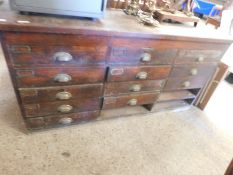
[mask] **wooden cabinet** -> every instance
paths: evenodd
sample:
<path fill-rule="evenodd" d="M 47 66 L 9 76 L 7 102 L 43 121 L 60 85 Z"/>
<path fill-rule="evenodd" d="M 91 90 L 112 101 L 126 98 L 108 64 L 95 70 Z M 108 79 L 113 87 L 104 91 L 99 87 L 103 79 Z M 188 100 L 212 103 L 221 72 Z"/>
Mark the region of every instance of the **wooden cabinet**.
<path fill-rule="evenodd" d="M 1 39 L 3 49 L 14 87 L 22 113 L 28 129 L 40 129 L 74 124 L 99 119 L 101 111 L 125 107 L 145 106 L 152 111 L 168 110 L 193 104 L 214 73 L 220 59 L 232 41 L 228 39 L 193 37 L 160 34 L 153 29 L 145 26 L 130 26 L 133 19 L 120 12 L 107 12 L 111 15 L 100 21 L 83 21 L 76 19 L 62 19 L 50 17 L 43 17 L 23 16 L 26 21 L 27 18 L 30 22 L 26 24 L 18 24 L 14 21 L 20 20 L 21 15 L 15 16 L 13 12 L 9 12 L 7 17 L 4 13 L 2 16 L 8 18 L 5 23 L 0 23 Z M 118 20 L 124 18 L 123 22 Z"/>

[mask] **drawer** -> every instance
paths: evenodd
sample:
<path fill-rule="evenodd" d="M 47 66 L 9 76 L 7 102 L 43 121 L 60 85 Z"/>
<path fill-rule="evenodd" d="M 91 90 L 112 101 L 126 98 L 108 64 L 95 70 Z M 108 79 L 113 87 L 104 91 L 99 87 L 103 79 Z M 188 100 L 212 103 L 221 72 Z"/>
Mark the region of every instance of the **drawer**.
<path fill-rule="evenodd" d="M 111 50 L 110 59 L 107 61 L 111 64 L 124 64 L 122 65 L 131 64 L 140 64 L 145 65 L 156 64 L 160 65 L 167 64 L 172 64 L 173 60 L 175 57 L 177 53 L 177 49 L 161 48 L 140 48 L 122 47 L 112 47 Z"/>
<path fill-rule="evenodd" d="M 215 71 L 217 67 L 217 65 L 213 64 L 212 65 L 208 64 L 193 64 L 191 65 L 175 65 L 172 70 L 170 76 L 171 77 L 179 77 L 196 76 L 208 76 L 212 75 Z"/>
<path fill-rule="evenodd" d="M 10 55 L 10 56 L 13 66 L 34 66 L 32 65 L 45 66 L 53 65 L 60 66 L 64 66 L 69 65 L 67 66 L 87 65 L 104 64 L 105 62 L 106 55 L 107 51 L 107 46 L 96 45 L 78 46 L 65 46 L 67 45 L 62 46 L 58 46 L 30 45 L 12 45 L 8 48 Z"/>
<path fill-rule="evenodd" d="M 164 90 L 172 90 L 185 89 L 200 88 L 204 87 L 207 82 L 209 79 L 209 77 L 204 77 L 206 76 L 200 77 L 201 76 L 197 76 L 193 77 L 179 78 L 169 78 L 165 86 Z"/>
<path fill-rule="evenodd" d="M 8 45 L 39 45 L 43 46 L 48 45 L 46 46 L 52 45 L 73 46 L 107 46 L 108 44 L 108 37 L 100 36 L 82 35 L 62 34 L 51 34 L 35 33 L 15 32 L 5 32 L 3 36 L 3 38 Z"/>
<path fill-rule="evenodd" d="M 27 118 L 25 119 L 26 123 L 28 129 L 39 129 L 51 127 L 64 126 L 81 123 L 84 122 L 97 119 L 100 114 L 100 111 L 87 111 L 89 112 L 84 112 L 68 114 L 60 115 L 54 115 L 45 117 Z"/>
<path fill-rule="evenodd" d="M 182 49 L 184 50 L 180 50 L 176 59 L 175 60 L 175 64 L 181 64 L 194 63 L 211 62 L 218 62 L 222 57 L 224 52 L 221 50 L 198 50 L 186 49 Z"/>
<path fill-rule="evenodd" d="M 61 100 L 59 101 L 76 100 L 80 100 L 88 98 L 97 98 L 102 96 L 102 91 L 103 85 L 101 84 L 93 84 L 89 85 L 85 85 L 69 86 L 49 87 L 43 88 L 45 87 L 39 88 L 20 88 L 19 91 L 20 96 L 23 104 L 34 103 L 43 102 L 56 101 Z"/>
<path fill-rule="evenodd" d="M 115 66 L 117 67 L 110 67 L 108 74 L 108 81 L 111 82 L 127 81 L 142 80 L 157 80 L 166 78 L 169 74 L 171 69 L 171 66 L 145 66 L 125 67 L 121 67 Z"/>
<path fill-rule="evenodd" d="M 158 90 L 158 91 L 164 86 L 165 80 L 150 80 L 152 81 L 147 80 L 145 81 L 138 81 L 120 82 L 110 82 L 105 84 L 105 96 L 120 95 L 130 93 L 140 92 L 147 91 L 154 91 Z"/>
<path fill-rule="evenodd" d="M 43 116 L 49 115 L 62 114 L 80 112 L 87 111 L 98 110 L 100 109 L 101 103 L 102 100 L 99 98 L 87 98 L 89 99 L 76 100 L 62 101 L 48 102 L 44 102 L 32 104 L 27 104 L 23 105 L 23 109 L 26 117 L 30 117 Z"/>
<path fill-rule="evenodd" d="M 110 109 L 123 107 L 130 106 L 135 106 L 147 104 L 151 104 L 155 102 L 157 100 L 159 93 L 160 92 L 152 92 L 154 93 L 149 93 L 133 94 L 120 96 L 114 97 L 108 97 L 104 98 L 103 109 Z"/>
<path fill-rule="evenodd" d="M 68 85 L 83 84 L 94 83 L 103 82 L 105 74 L 105 68 L 103 67 L 90 67 L 86 68 L 82 67 L 83 68 L 44 68 L 22 69 L 17 69 L 15 70 L 16 74 L 16 79 L 18 87 L 24 88 L 25 87 L 33 87 L 52 86 Z"/>
<path fill-rule="evenodd" d="M 180 90 L 178 91 L 164 92 L 163 91 L 159 97 L 158 101 L 166 101 L 173 100 L 186 99 L 195 98 L 196 96 L 194 94 L 187 90 Z"/>

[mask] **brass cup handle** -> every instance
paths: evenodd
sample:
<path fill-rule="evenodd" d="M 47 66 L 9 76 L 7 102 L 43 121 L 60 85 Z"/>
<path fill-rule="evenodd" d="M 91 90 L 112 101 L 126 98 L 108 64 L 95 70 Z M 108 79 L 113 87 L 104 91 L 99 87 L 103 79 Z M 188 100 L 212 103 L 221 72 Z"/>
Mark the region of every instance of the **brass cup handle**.
<path fill-rule="evenodd" d="M 147 62 L 151 61 L 151 54 L 147 53 L 143 53 L 141 56 L 141 61 L 143 62 Z"/>
<path fill-rule="evenodd" d="M 137 84 L 133 85 L 132 85 L 129 90 L 135 92 L 139 92 L 141 89 L 141 85 Z"/>
<path fill-rule="evenodd" d="M 56 98 L 60 100 L 67 100 L 71 98 L 72 98 L 72 94 L 68 92 L 60 92 L 56 94 Z"/>
<path fill-rule="evenodd" d="M 128 101 L 128 105 L 130 106 L 134 106 L 137 105 L 137 99 L 132 99 Z"/>
<path fill-rule="evenodd" d="M 191 69 L 190 74 L 193 75 L 197 75 L 198 74 L 198 70 L 196 68 L 192 68 L 194 69 Z"/>
<path fill-rule="evenodd" d="M 146 79 L 148 75 L 147 72 L 139 72 L 136 76 L 137 79 L 142 79 L 140 80 Z"/>
<path fill-rule="evenodd" d="M 183 83 L 183 87 L 187 88 L 188 87 L 192 84 L 188 81 L 186 81 Z"/>
<path fill-rule="evenodd" d="M 66 118 L 61 118 L 59 121 L 59 123 L 64 125 L 71 124 L 73 121 L 73 119 L 68 117 L 64 117 Z"/>
<path fill-rule="evenodd" d="M 54 77 L 54 81 L 62 83 L 68 82 L 72 80 L 71 76 L 67 74 L 58 74 Z"/>
<path fill-rule="evenodd" d="M 199 56 L 197 60 L 199 62 L 203 62 L 205 58 L 203 57 L 205 56 Z"/>
<path fill-rule="evenodd" d="M 55 53 L 53 57 L 55 61 L 64 62 L 68 62 L 73 60 L 73 59 L 72 55 L 66 52 L 59 52 Z"/>
<path fill-rule="evenodd" d="M 58 112 L 65 113 L 71 112 L 73 109 L 74 108 L 70 105 L 62 105 L 58 107 L 57 110 Z"/>

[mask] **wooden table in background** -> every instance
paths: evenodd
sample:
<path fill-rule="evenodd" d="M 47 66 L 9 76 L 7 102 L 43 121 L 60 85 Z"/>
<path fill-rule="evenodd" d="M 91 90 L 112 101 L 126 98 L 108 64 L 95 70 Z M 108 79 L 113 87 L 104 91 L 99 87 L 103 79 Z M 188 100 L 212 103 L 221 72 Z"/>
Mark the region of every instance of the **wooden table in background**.
<path fill-rule="evenodd" d="M 160 22 L 160 23 L 164 21 L 162 20 L 173 20 L 179 22 L 192 22 L 194 23 L 194 27 L 196 27 L 199 21 L 199 18 L 194 16 L 190 16 L 190 17 L 181 12 L 178 11 L 175 13 L 174 14 L 169 12 L 158 10 L 154 13 L 155 18 Z"/>

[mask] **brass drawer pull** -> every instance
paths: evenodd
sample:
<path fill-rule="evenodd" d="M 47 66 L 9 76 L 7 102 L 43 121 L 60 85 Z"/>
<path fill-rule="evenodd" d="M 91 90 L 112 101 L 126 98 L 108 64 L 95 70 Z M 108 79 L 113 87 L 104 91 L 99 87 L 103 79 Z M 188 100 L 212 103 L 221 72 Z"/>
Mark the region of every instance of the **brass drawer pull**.
<path fill-rule="evenodd" d="M 59 52 L 55 53 L 53 57 L 55 61 L 64 62 L 68 62 L 73 60 L 73 59 L 72 55 L 66 52 Z"/>
<path fill-rule="evenodd" d="M 67 100 L 71 98 L 72 98 L 72 94 L 68 92 L 60 92 L 56 94 L 56 98 L 60 100 Z"/>
<path fill-rule="evenodd" d="M 61 118 L 59 121 L 59 123 L 64 125 L 71 124 L 73 121 L 73 119 L 68 117 L 64 118 Z"/>
<path fill-rule="evenodd" d="M 62 105 L 58 107 L 57 110 L 58 112 L 65 113 L 71 112 L 73 109 L 74 108 L 70 105 Z"/>
<path fill-rule="evenodd" d="M 141 89 L 141 85 L 137 84 L 133 85 L 132 85 L 129 90 L 135 92 L 139 92 Z"/>
<path fill-rule="evenodd" d="M 197 60 L 199 62 L 203 62 L 205 58 L 203 57 L 205 56 L 199 56 Z"/>
<path fill-rule="evenodd" d="M 54 77 L 54 81 L 62 83 L 68 82 L 72 80 L 71 76 L 67 74 L 58 74 Z"/>
<path fill-rule="evenodd" d="M 191 69 L 190 74 L 193 75 L 197 75 L 198 74 L 198 70 L 196 68 L 192 68 L 194 69 Z"/>
<path fill-rule="evenodd" d="M 147 62 L 151 61 L 151 54 L 147 53 L 143 53 L 141 56 L 141 61 L 143 62 Z"/>
<path fill-rule="evenodd" d="M 186 81 L 183 83 L 183 87 L 187 88 L 188 87 L 192 84 L 188 81 Z"/>
<path fill-rule="evenodd" d="M 128 105 L 130 106 L 134 106 L 137 105 L 137 99 L 132 99 L 128 101 Z"/>
<path fill-rule="evenodd" d="M 146 73 L 148 72 L 139 72 L 136 77 L 138 79 L 142 79 L 140 80 L 146 79 L 148 74 Z"/>

